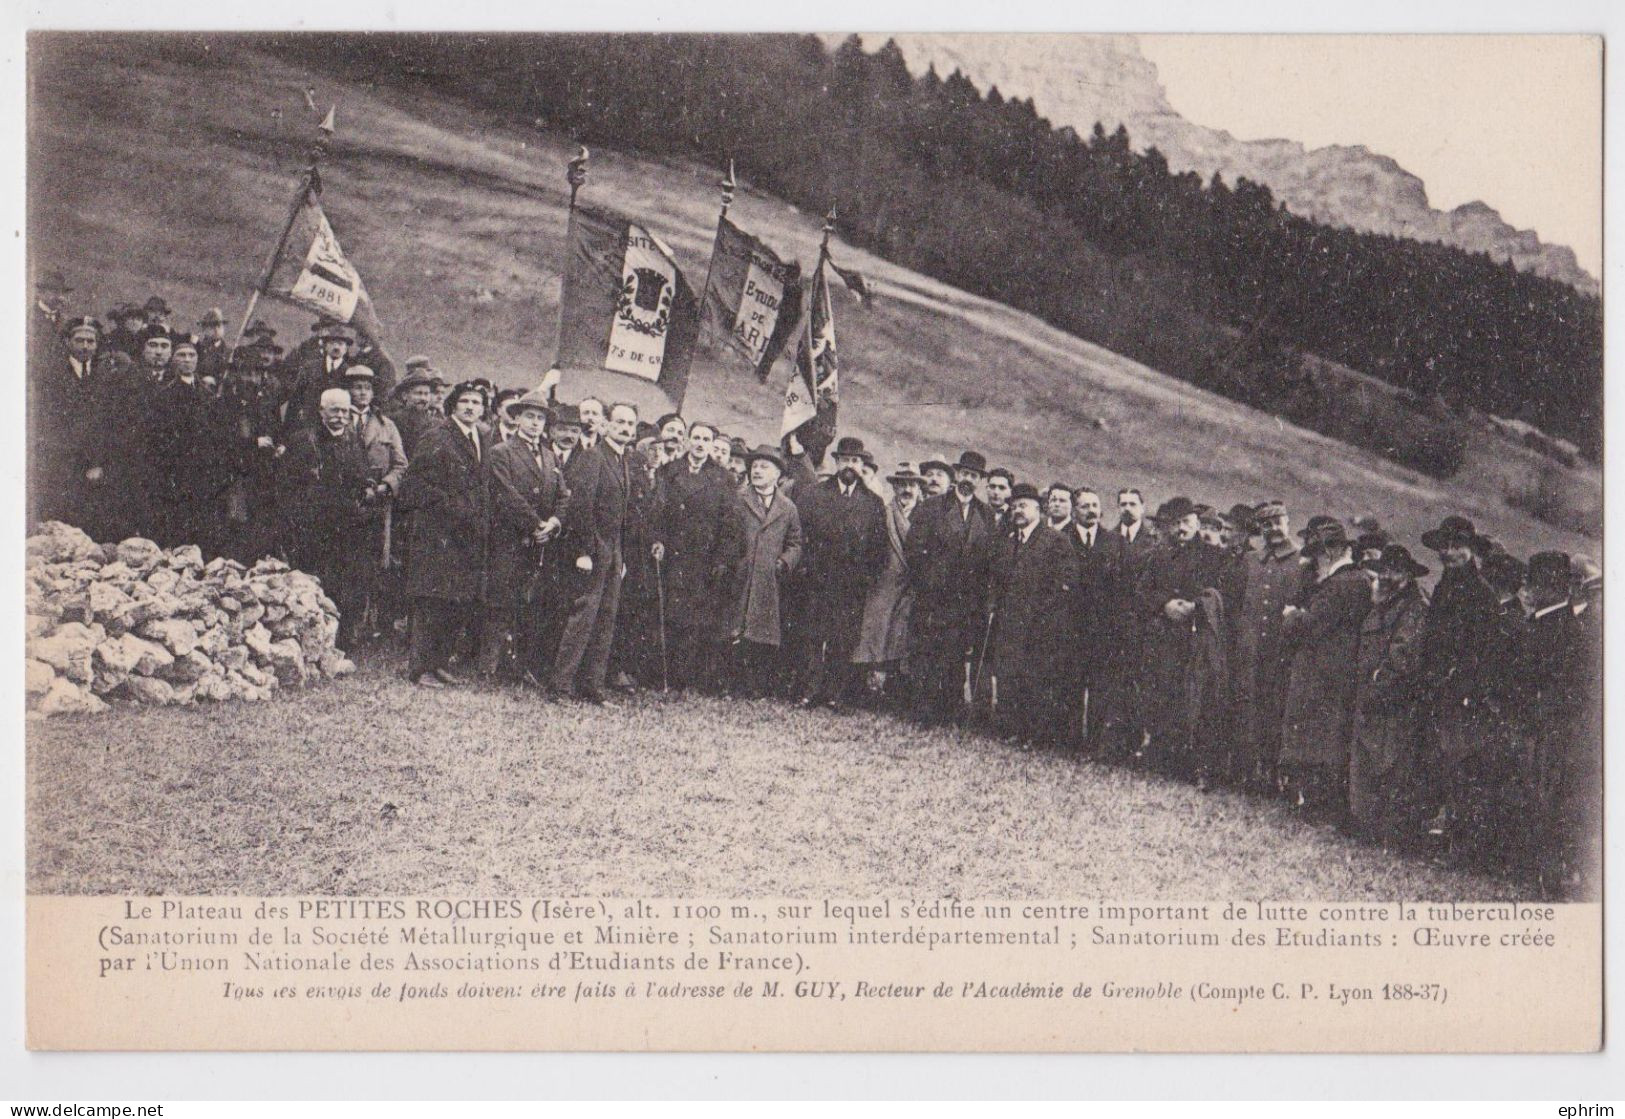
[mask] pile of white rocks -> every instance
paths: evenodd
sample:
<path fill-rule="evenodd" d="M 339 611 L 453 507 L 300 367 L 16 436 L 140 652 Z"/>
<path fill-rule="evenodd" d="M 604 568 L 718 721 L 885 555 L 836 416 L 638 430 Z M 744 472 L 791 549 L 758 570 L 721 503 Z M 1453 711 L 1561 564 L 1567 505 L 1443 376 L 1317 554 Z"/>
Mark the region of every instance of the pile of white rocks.
<path fill-rule="evenodd" d="M 25 581 L 26 689 L 30 709 L 42 715 L 101 712 L 116 700 L 163 706 L 232 700 L 263 701 L 280 687 L 298 686 L 354 672 L 355 665 L 335 646 L 338 613 L 316 578 L 269 557 L 249 567 L 222 557 L 206 562 L 195 545 L 165 550 L 148 539 L 132 538 L 117 544 L 97 544 L 76 527 L 49 521 L 28 539 Z"/>

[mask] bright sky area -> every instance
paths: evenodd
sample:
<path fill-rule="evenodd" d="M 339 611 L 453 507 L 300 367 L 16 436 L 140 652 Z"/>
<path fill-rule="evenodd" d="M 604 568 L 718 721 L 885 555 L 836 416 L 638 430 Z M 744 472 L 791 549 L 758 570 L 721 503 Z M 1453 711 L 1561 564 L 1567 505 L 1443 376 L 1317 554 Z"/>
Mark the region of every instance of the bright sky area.
<path fill-rule="evenodd" d="M 1517 228 L 1533 229 L 1547 242 L 1568 245 L 1590 274 L 1601 276 L 1602 156 L 1602 40 L 1584 36 L 1278 36 L 1140 35 L 1142 53 L 1155 64 L 1171 105 L 1191 122 L 1226 130 L 1240 139 L 1287 138 L 1311 146 L 1361 144 L 1394 160 L 1424 181 L 1432 206 L 1446 210 L 1481 199 Z"/>

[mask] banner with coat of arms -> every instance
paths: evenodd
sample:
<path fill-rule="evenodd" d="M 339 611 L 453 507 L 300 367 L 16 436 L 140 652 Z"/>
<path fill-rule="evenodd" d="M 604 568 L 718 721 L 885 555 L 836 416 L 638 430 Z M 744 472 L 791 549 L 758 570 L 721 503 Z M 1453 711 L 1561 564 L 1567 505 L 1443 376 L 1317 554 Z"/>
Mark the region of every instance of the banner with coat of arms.
<path fill-rule="evenodd" d="M 657 383 L 677 408 L 681 408 L 700 321 L 698 302 L 670 249 L 638 222 L 605 209 L 577 205 L 571 214 L 562 292 L 558 366 L 600 368 Z"/>

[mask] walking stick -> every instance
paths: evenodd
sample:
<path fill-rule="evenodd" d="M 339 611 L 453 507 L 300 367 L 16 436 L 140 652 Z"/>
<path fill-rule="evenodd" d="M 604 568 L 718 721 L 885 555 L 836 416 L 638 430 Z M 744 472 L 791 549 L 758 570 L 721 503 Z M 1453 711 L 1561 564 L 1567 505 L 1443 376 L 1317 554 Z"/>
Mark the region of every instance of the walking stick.
<path fill-rule="evenodd" d="M 992 638 L 995 623 L 996 611 L 989 611 L 984 637 L 979 649 L 974 673 L 971 679 L 970 688 L 973 700 L 976 683 L 980 681 L 986 658 L 987 650 Z"/>
<path fill-rule="evenodd" d="M 663 568 L 661 558 L 657 556 L 655 562 L 657 581 L 657 605 L 662 675 L 662 692 L 669 692 L 669 675 L 667 641 L 665 617 L 665 599 L 663 577 Z"/>
<path fill-rule="evenodd" d="M 385 505 L 383 524 L 381 566 L 382 570 L 387 573 L 391 566 L 392 560 L 392 523 L 393 501 Z"/>

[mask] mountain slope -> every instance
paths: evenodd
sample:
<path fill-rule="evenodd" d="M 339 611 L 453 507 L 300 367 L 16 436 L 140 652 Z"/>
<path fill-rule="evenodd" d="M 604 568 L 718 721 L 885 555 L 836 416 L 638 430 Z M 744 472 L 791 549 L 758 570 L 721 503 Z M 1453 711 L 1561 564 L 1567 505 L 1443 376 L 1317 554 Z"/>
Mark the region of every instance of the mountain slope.
<path fill-rule="evenodd" d="M 566 138 L 408 91 L 369 89 L 278 61 L 219 36 L 151 41 L 99 36 L 31 43 L 29 248 L 32 260 L 64 268 L 84 310 L 101 313 L 115 300 L 161 292 L 191 317 L 216 304 L 235 323 L 281 220 L 316 120 L 304 107 L 304 88 L 338 104 L 339 133 L 324 173 L 326 206 L 344 246 L 364 275 L 397 357 L 423 350 L 455 376 L 485 374 L 504 384 L 534 384 L 555 352 L 559 260 L 568 198 L 562 165 L 573 149 Z M 1141 486 L 1153 502 L 1180 492 L 1218 504 L 1280 496 L 1300 512 L 1375 513 L 1412 538 L 1445 511 L 1459 509 L 1522 550 L 1542 545 L 1594 550 L 1596 543 L 1533 521 L 1507 506 L 1504 495 L 1545 479 L 1583 512 L 1597 508 L 1595 475 L 1566 472 L 1480 436 L 1458 481 L 1440 482 L 1189 386 L 1013 311 L 842 245 L 837 254 L 876 279 L 881 297 L 869 311 L 845 300 L 836 307 L 844 372 L 842 428 L 866 438 L 884 463 L 975 446 L 1027 478 Z M 596 149 L 585 197 L 639 215 L 668 242 L 696 285 L 703 276 L 717 210 L 716 169 Z M 686 409 L 754 442 L 775 438 L 786 364 L 762 388 L 746 370 L 703 359 L 695 364 Z M 821 220 L 743 186 L 731 216 L 786 254 L 813 260 Z M 582 374 L 566 381 L 566 400 L 591 391 L 662 407 L 652 388 L 624 376 Z M 310 316 L 272 306 L 265 313 L 289 341 L 304 335 Z"/>
<path fill-rule="evenodd" d="M 1275 197 L 1300 216 L 1361 231 L 1439 242 L 1476 252 L 1595 294 L 1599 287 L 1567 246 L 1542 243 L 1536 232 L 1514 228 L 1483 202 L 1471 202 L 1446 213 L 1430 206 L 1423 181 L 1390 158 L 1358 145 L 1313 148 L 1288 139 L 1238 140 L 1228 132 L 1190 123 L 1169 104 L 1154 64 L 1144 57 L 1133 35 L 1036 35 L 1016 36 L 901 34 L 893 36 L 913 72 L 921 73 L 933 64 L 942 77 L 958 69 L 981 89 L 995 84 L 1006 97 L 1032 98 L 1039 113 L 1058 126 L 1069 126 L 1086 136 L 1098 121 L 1109 131 L 1124 124 L 1136 150 L 1157 146 L 1175 172 L 1195 170 L 1205 178 L 1217 170 L 1231 184 L 1241 177 L 1268 185 Z M 865 49 L 877 49 L 888 36 L 864 35 Z M 1020 50 L 1006 49 L 1010 39 L 1019 40 Z"/>

